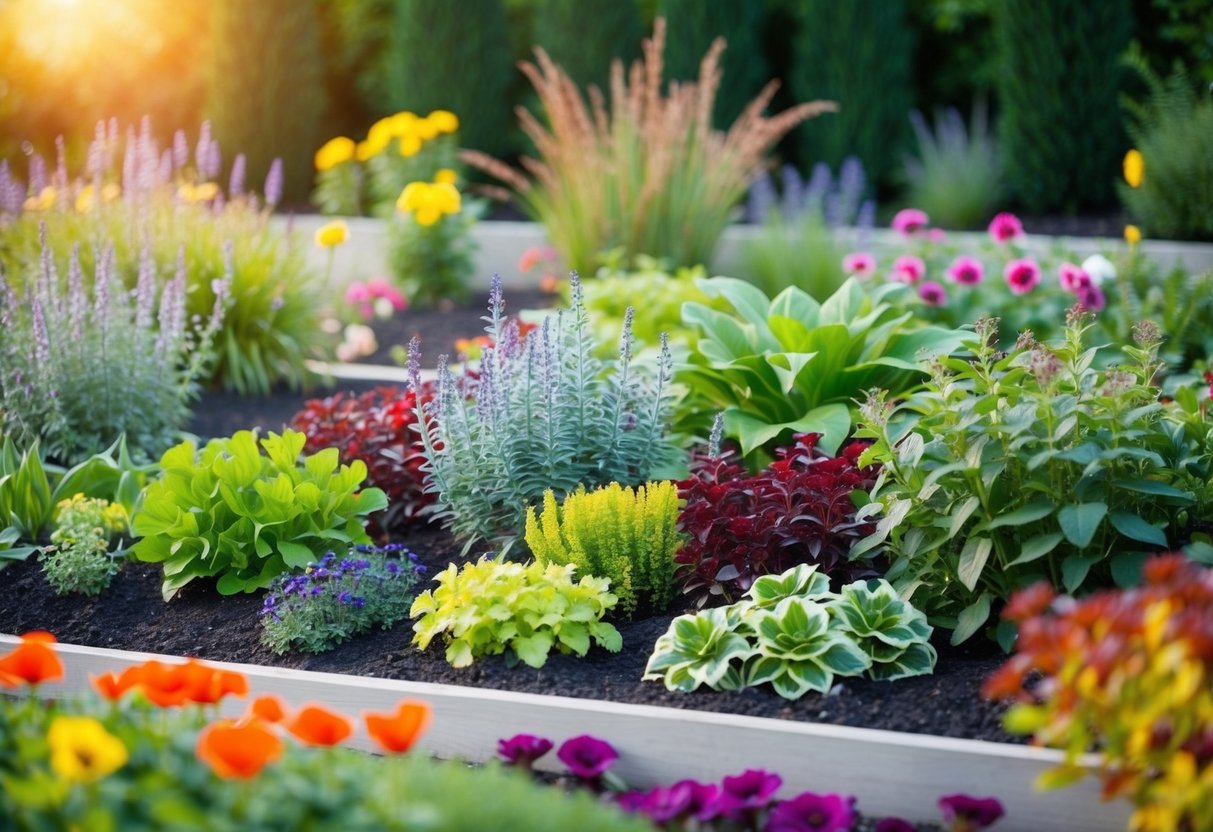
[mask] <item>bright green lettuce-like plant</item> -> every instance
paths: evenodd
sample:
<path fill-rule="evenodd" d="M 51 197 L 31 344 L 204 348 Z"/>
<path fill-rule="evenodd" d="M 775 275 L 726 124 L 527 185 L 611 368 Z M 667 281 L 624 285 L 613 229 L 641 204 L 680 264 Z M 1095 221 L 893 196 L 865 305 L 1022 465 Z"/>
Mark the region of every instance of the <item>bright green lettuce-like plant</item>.
<path fill-rule="evenodd" d="M 409 614 L 416 619 L 413 642 L 423 651 L 437 635 L 447 643 L 446 659 L 454 667 L 466 667 L 479 657 L 506 653 L 508 662 L 520 661 L 535 669 L 543 666 L 551 650 L 585 656 L 592 642 L 614 653 L 621 649 L 622 639 L 615 627 L 601 618 L 616 605 L 617 597 L 609 592 L 608 579 L 585 576 L 574 582 L 575 566 L 533 563 L 527 565 L 486 559 L 458 568 L 452 564 L 436 577 L 438 587 L 417 597 Z"/>
<path fill-rule="evenodd" d="M 771 299 L 748 282 L 719 276 L 698 283 L 707 296 L 726 300 L 733 311 L 721 311 L 696 302 L 683 306 L 683 321 L 697 333 L 688 365 L 679 369 L 677 380 L 691 387 L 691 394 L 679 407 L 683 421 L 714 409 L 724 409 L 726 435 L 738 438 L 744 455 L 777 444 L 788 444 L 792 433 L 817 432 L 823 435 L 820 446 L 832 453 L 851 430 L 850 403 L 874 386 L 905 393 L 927 378 L 918 360 L 952 353 L 967 338 L 965 332 L 932 326 L 915 326 L 910 312 L 897 312 L 889 301 L 909 289 L 892 283 L 867 291 L 853 277 L 822 304 L 793 286 Z"/>
<path fill-rule="evenodd" d="M 812 565 L 801 564 L 781 574 L 757 578 L 744 599 L 732 605 L 677 617 L 657 641 L 642 678 L 663 681 L 667 689 L 689 692 L 701 686 L 730 691 L 767 683 L 782 697 L 796 700 L 809 691 L 829 692 L 836 676 L 868 675 L 872 679 L 889 680 L 933 672 L 936 655 L 928 640 L 933 632 L 922 613 L 900 599 L 884 580 L 858 581 L 835 594 L 829 590 L 829 579 Z"/>
<path fill-rule="evenodd" d="M 427 427 L 421 434 L 426 461 L 427 489 L 436 494 L 435 515 L 470 546 L 480 538 L 512 543 L 524 530 L 527 507 L 540 501 L 549 488 L 560 500 L 580 486 L 638 485 L 655 478 L 679 456 L 665 435 L 671 372 L 668 350 L 663 349 L 656 373 L 647 373 L 632 363 L 632 334 L 627 320 L 620 336 L 618 360 L 605 363 L 594 356 L 596 346 L 576 275 L 572 279 L 573 308 L 549 316 L 538 329 L 520 337 L 516 323 L 505 319 L 499 278 L 494 278 L 487 329 L 494 347 L 484 349 L 477 373 L 456 377 L 441 358 L 436 392 L 430 405 L 418 398 L 418 423 Z M 419 348 L 412 344 L 409 365 L 415 389 L 421 390 Z"/>
<path fill-rule="evenodd" d="M 1192 522 L 1210 517 L 1207 476 L 1198 447 L 1160 401 L 1157 387 L 1159 332 L 1149 321 L 1137 326 L 1137 345 L 1125 348 L 1128 363 L 1105 371 L 1093 368 L 1097 348 L 1083 345 L 1090 317 L 1072 309 L 1064 342 L 1048 347 L 1025 335 L 1009 354 L 995 351 L 997 322 L 979 321 L 970 359 L 944 359 L 934 365 L 928 389 L 894 409 L 878 394 L 865 404 L 859 436 L 876 440 L 860 459 L 882 465 L 866 516 L 881 515 L 874 534 L 852 547 L 852 558 L 882 550 L 892 562 L 886 577 L 928 615 L 933 624 L 953 630 L 952 643 L 964 642 L 986 623 L 994 609 L 1018 588 L 1042 579 L 1069 593 L 1111 584 L 1134 585 L 1146 553 L 1180 547 L 1191 539 Z M 1012 634 L 1004 627 L 999 635 L 1006 644 Z"/>
<path fill-rule="evenodd" d="M 682 541 L 677 528 L 679 509 L 678 489 L 673 482 L 647 483 L 633 490 L 615 483 L 588 493 L 580 488 L 558 504 L 551 490 L 544 493 L 541 514 L 533 507 L 528 508 L 525 535 L 527 545 L 539 563 L 574 564 L 581 573 L 609 579 L 624 613 L 630 615 L 639 607 L 647 611 L 665 611 L 674 596 L 675 554 Z"/>
<path fill-rule="evenodd" d="M 162 476 L 147 487 L 142 504 L 131 522 L 134 534 L 142 538 L 131 549 L 139 560 L 164 564 L 163 596 L 168 600 L 197 577 L 217 577 L 217 590 L 224 595 L 266 587 L 274 577 L 290 568 L 302 569 L 336 545 L 370 542 L 362 526 L 367 514 L 386 508 L 386 497 L 377 487 L 358 490 L 366 475 L 366 465 L 360 461 L 338 466 L 338 449 L 330 448 L 300 459 L 307 436 L 289 429 L 282 435 L 271 433 L 259 443 L 252 431 L 241 431 L 229 438 L 213 439 L 200 450 L 189 440 L 166 451 L 161 460 Z"/>

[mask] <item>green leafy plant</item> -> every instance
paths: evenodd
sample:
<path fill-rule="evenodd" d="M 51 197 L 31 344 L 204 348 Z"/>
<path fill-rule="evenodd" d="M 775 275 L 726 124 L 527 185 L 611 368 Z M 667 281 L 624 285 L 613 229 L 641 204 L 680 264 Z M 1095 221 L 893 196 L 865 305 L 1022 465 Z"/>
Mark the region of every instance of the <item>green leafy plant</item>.
<path fill-rule="evenodd" d="M 49 583 L 58 594 L 78 593 L 88 596 L 96 596 L 106 589 L 121 566 L 121 561 L 109 552 L 112 535 L 126 531 L 128 517 L 122 506 L 102 499 L 88 498 L 81 493 L 68 500 L 61 501 L 57 507 L 56 529 L 51 536 L 51 546 L 43 549 L 41 555 L 43 570 Z"/>
<path fill-rule="evenodd" d="M 262 644 L 279 655 L 292 649 L 319 654 L 374 628 L 387 629 L 407 616 L 418 580 L 416 556 L 397 543 L 380 548 L 365 546 L 352 547 L 340 560 L 332 550 L 302 573 L 289 573 L 276 578 L 266 595 L 261 612 Z"/>
<path fill-rule="evenodd" d="M 427 426 L 422 433 L 429 490 L 436 494 L 435 516 L 470 545 L 482 538 L 510 543 L 524 531 L 527 506 L 538 502 L 549 488 L 560 500 L 580 486 L 637 485 L 656 478 L 678 453 L 665 437 L 671 372 L 668 350 L 664 349 L 654 375 L 633 366 L 631 329 L 625 319 L 618 360 L 606 363 L 595 357 L 595 346 L 578 279 L 572 282 L 573 308 L 548 317 L 540 327 L 521 337 L 515 322 L 504 319 L 500 279 L 494 278 L 487 331 L 495 347 L 484 348 L 477 372 L 456 378 L 441 358 L 436 392 L 430 405 L 418 404 L 418 424 Z M 410 346 L 409 366 L 415 389 L 420 389 L 420 352 L 416 342 Z"/>
<path fill-rule="evenodd" d="M 474 271 L 474 254 L 478 245 L 470 234 L 485 206 L 482 200 L 463 201 L 458 191 L 454 189 L 454 198 L 449 200 L 453 209 L 431 220 L 421 212 L 425 209 L 397 213 L 387 224 L 388 263 L 397 284 L 412 304 L 420 306 L 433 305 L 441 301 L 452 302 L 466 301 L 469 293 L 468 282 Z M 405 205 L 409 189 L 417 185 L 431 189 L 442 187 L 442 183 L 415 182 L 407 185 L 400 199 L 400 205 Z"/>
<path fill-rule="evenodd" d="M 366 465 L 359 460 L 339 467 L 336 447 L 300 459 L 307 436 L 289 429 L 282 435 L 271 433 L 259 443 L 252 431 L 241 431 L 229 438 L 213 439 L 200 451 L 193 441 L 185 441 L 165 452 L 160 463 L 162 475 L 147 487 L 142 504 L 131 521 L 134 534 L 142 538 L 131 549 L 139 560 L 164 564 L 163 594 L 167 601 L 197 577 L 217 577 L 217 590 L 224 595 L 251 591 L 269 585 L 273 578 L 290 568 L 303 569 L 335 544 L 369 543 L 362 524 L 367 514 L 386 508 L 386 497 L 377 487 L 358 490 L 366 475 Z"/>
<path fill-rule="evenodd" d="M 600 253 L 622 245 L 628 255 L 649 254 L 681 267 L 708 263 L 734 206 L 742 197 L 764 154 L 803 120 L 835 108 L 830 102 L 803 103 L 769 119 L 761 114 L 775 93 L 775 83 L 768 84 L 724 133 L 712 129 L 713 103 L 719 83 L 719 59 L 725 43 L 718 39 L 701 62 L 697 81 L 672 86 L 667 95 L 663 89 L 664 19 L 658 18 L 652 38 L 645 40 L 641 57 L 626 75 L 622 63 L 614 64 L 608 102 L 591 93 L 589 106 L 572 79 L 540 48 L 535 63 L 524 63 L 521 68 L 536 89 L 545 119 L 521 112 L 522 129 L 533 142 L 540 158 L 523 162 L 531 178 L 484 154 L 465 154 L 466 161 L 508 184 L 525 213 L 544 225 L 549 239 L 568 267 L 589 275 Z"/>
<path fill-rule="evenodd" d="M 574 582 L 575 566 L 533 563 L 526 565 L 485 559 L 459 568 L 452 564 L 435 578 L 439 586 L 418 596 L 409 614 L 416 619 L 413 642 L 423 651 L 437 635 L 447 643 L 446 658 L 453 667 L 466 667 L 479 657 L 506 653 L 508 662 L 520 661 L 535 669 L 543 666 L 551 650 L 585 656 L 592 642 L 614 653 L 622 647 L 622 639 L 615 627 L 601 618 L 616 605 L 617 597 L 609 592 L 608 579 L 585 576 Z"/>
<path fill-rule="evenodd" d="M 989 131 L 986 106 L 979 104 L 974 107 L 968 129 L 958 111 L 951 109 L 936 113 L 933 131 L 919 111 L 912 112 L 911 120 L 918 145 L 917 156 L 906 159 L 905 170 L 909 184 L 907 202 L 925 211 L 938 226 L 951 229 L 981 228 L 994 214 L 1002 197 L 1001 163 L 993 137 Z"/>
<path fill-rule="evenodd" d="M 1133 584 L 1145 553 L 1184 544 L 1188 535 L 1186 517 L 1206 517 L 1213 506 L 1198 503 L 1193 489 L 1202 486 L 1200 469 L 1188 469 L 1194 447 L 1169 417 L 1154 385 L 1160 336 L 1152 323 L 1139 324 L 1136 345 L 1124 349 L 1129 363 L 1103 371 L 1092 367 L 1097 349 L 1083 344 L 1090 317 L 1072 309 L 1064 341 L 1048 347 L 1025 335 L 1008 355 L 995 350 L 997 322 L 980 320 L 970 359 L 946 358 L 935 363 L 928 388 L 895 408 L 879 394 L 867 400 L 858 436 L 876 440 L 860 460 L 883 465 L 865 515 L 882 514 L 873 535 L 851 547 L 852 558 L 883 548 L 891 563 L 887 577 L 938 625 L 953 630 L 952 643 L 965 641 L 985 624 L 995 606 L 1020 587 L 1040 579 L 1071 592 L 1112 583 Z"/>
<path fill-rule="evenodd" d="M 778 444 L 788 445 L 792 433 L 817 432 L 823 435 L 820 446 L 834 452 L 851 430 L 850 402 L 868 388 L 887 385 L 901 393 L 918 385 L 926 376 L 916 359 L 949 354 L 965 340 L 965 333 L 934 326 L 914 327 L 911 313 L 898 313 L 889 301 L 907 288 L 892 283 L 866 291 L 854 277 L 822 304 L 797 287 L 789 287 L 772 300 L 751 284 L 732 278 L 718 277 L 698 282 L 705 295 L 727 301 L 732 311 L 722 311 L 694 302 L 683 305 L 683 321 L 695 330 L 697 338 L 687 365 L 675 377 L 691 389 L 691 395 L 678 406 L 682 423 L 714 409 L 724 409 L 726 435 L 738 438 L 743 454 Z"/>
<path fill-rule="evenodd" d="M 836 676 L 868 675 L 872 679 L 889 680 L 933 672 L 936 654 L 929 642 L 932 630 L 922 613 L 898 598 L 891 586 L 883 580 L 857 581 L 836 594 L 830 591 L 829 578 L 812 565 L 800 564 L 782 574 L 759 577 L 741 601 L 726 607 L 711 608 L 675 618 L 666 633 L 659 637 L 642 678 L 663 681 L 668 690 L 692 691 L 703 685 L 718 690 L 735 690 L 767 683 L 784 698 L 797 699 L 810 691 L 828 693 Z"/>
<path fill-rule="evenodd" d="M 574 564 L 581 573 L 608 579 L 624 613 L 631 616 L 638 608 L 659 613 L 668 607 L 674 595 L 675 554 L 682 542 L 677 527 L 679 512 L 678 490 L 673 482 L 649 483 L 634 489 L 621 487 L 617 482 L 588 493 L 582 487 L 570 494 L 558 505 L 552 490 L 544 493 L 541 514 L 533 507 L 528 508 L 525 531 L 525 542 L 539 563 Z"/>

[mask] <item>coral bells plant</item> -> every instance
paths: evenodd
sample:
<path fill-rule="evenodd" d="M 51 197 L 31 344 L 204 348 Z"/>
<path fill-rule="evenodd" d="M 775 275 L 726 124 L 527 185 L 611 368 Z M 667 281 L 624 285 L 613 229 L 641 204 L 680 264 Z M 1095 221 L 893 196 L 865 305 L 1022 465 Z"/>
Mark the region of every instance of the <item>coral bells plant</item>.
<path fill-rule="evenodd" d="M 1010 731 L 1032 734 L 1038 742 L 1066 750 L 1067 763 L 1043 776 L 1044 784 L 1056 787 L 1071 784 L 1088 773 L 1078 762 L 1093 746 L 1101 762 L 1095 774 L 1102 779 L 1105 798 L 1127 798 L 1136 808 L 1130 827 L 1145 832 L 1204 829 L 1213 814 L 1213 572 L 1175 553 L 1149 560 L 1143 568 L 1144 584 L 1139 589 L 1103 592 L 1078 600 L 1059 596 L 1042 584 L 1018 593 L 1003 614 L 1019 628 L 1015 655 L 988 680 L 983 691 L 990 698 L 1014 698 L 1020 701 L 1005 717 Z"/>

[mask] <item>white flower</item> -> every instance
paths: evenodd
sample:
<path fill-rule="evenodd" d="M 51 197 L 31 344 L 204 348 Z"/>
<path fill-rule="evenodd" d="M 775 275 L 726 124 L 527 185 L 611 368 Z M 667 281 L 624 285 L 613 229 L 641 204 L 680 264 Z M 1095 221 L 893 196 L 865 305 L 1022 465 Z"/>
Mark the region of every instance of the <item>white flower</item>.
<path fill-rule="evenodd" d="M 1089 257 L 1084 260 L 1081 267 L 1096 285 L 1115 279 L 1117 275 L 1117 270 L 1113 263 L 1102 255 L 1097 254 Z"/>

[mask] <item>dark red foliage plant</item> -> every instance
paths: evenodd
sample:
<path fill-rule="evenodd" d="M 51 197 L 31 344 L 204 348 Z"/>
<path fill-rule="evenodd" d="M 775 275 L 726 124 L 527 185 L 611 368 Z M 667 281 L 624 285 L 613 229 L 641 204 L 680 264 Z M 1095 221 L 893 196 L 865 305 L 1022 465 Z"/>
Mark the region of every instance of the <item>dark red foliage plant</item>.
<path fill-rule="evenodd" d="M 308 400 L 302 410 L 293 417 L 291 427 L 307 435 L 305 451 L 310 454 L 328 447 L 337 447 L 343 464 L 362 459 L 368 468 L 367 484 L 381 488 L 388 496 L 388 508 L 372 517 L 371 534 L 389 534 L 419 521 L 423 509 L 432 503 L 433 496 L 424 492 L 422 447 L 416 425 L 415 393 L 411 390 L 384 386 L 361 394 L 339 393 L 327 398 Z M 428 384 L 422 387 L 423 401 L 428 401 L 432 393 Z"/>
<path fill-rule="evenodd" d="M 857 577 L 866 564 L 851 565 L 846 557 L 851 544 L 874 531 L 873 523 L 856 520 L 852 492 L 871 490 L 878 470 L 876 466 L 859 467 L 856 461 L 868 443 L 852 442 L 833 458 L 816 446 L 821 434 L 797 434 L 794 446 L 777 450 L 777 459 L 760 473 L 750 476 L 729 453 L 718 457 L 700 456 L 692 463 L 692 477 L 678 484 L 684 504 L 678 526 L 690 539 L 675 557 L 679 565 L 677 576 L 685 591 L 695 596 L 700 606 L 713 596 L 728 601 L 745 592 L 758 576 L 780 573 L 799 563 L 817 564 L 824 573 L 839 578 Z"/>

